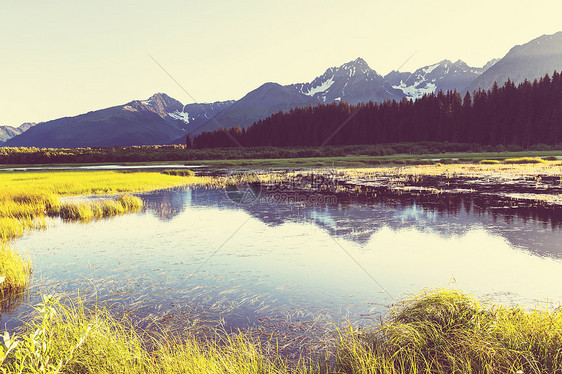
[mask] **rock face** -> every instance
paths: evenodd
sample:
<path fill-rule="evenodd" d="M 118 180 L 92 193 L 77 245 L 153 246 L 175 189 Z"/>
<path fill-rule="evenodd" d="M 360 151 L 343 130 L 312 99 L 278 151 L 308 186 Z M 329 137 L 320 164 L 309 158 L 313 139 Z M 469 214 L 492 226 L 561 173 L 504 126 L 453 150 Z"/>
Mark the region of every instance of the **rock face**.
<path fill-rule="evenodd" d="M 491 88 L 496 81 L 500 87 L 510 78 L 515 84 L 522 83 L 525 79 L 532 81 L 541 77 L 547 74 L 552 74 L 556 69 L 559 73 L 562 69 L 562 31 L 552 35 L 544 35 L 525 44 L 513 47 L 505 56 L 484 72 L 471 83 L 467 88 L 470 92 L 480 89 L 487 90 Z"/>

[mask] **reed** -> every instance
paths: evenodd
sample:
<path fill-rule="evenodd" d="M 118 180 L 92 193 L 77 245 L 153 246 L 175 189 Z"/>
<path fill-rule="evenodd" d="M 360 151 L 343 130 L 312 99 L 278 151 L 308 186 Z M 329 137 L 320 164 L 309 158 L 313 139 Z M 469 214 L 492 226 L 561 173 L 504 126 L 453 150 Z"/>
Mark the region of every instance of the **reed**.
<path fill-rule="evenodd" d="M 13 336 L 6 334 L 0 347 L 0 371 L 34 373 L 221 373 L 354 373 L 408 374 L 475 373 L 562 373 L 562 311 L 525 311 L 518 307 L 482 306 L 475 298 L 457 291 L 437 290 L 422 293 L 408 298 L 390 311 L 387 321 L 372 330 L 357 331 L 350 328 L 339 336 L 339 345 L 333 353 L 331 362 L 311 362 L 302 360 L 290 363 L 283 357 L 268 354 L 259 342 L 242 333 L 227 335 L 217 333 L 214 339 L 198 340 L 191 336 L 174 337 L 169 335 L 137 330 L 127 318 L 117 319 L 101 308 L 85 309 L 79 302 L 65 301 L 64 305 L 53 297 L 46 297 L 36 309 L 38 318 L 27 323 L 23 331 Z M 328 357 L 326 353 L 317 357 Z"/>

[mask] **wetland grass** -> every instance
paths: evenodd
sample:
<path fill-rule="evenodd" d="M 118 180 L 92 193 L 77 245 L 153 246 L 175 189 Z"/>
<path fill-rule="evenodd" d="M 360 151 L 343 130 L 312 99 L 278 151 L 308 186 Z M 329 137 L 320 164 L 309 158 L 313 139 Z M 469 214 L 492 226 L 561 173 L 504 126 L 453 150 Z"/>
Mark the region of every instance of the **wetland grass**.
<path fill-rule="evenodd" d="M 562 373 L 562 310 L 528 312 L 518 307 L 482 306 L 475 298 L 456 291 L 440 290 L 420 294 L 407 299 L 391 312 L 389 319 L 382 327 L 370 332 L 357 332 L 350 330 L 348 334 L 342 335 L 339 348 L 336 354 L 336 369 L 342 373 L 528 373 Z"/>
<path fill-rule="evenodd" d="M 548 162 L 545 159 L 537 157 L 520 157 L 518 158 L 506 158 L 503 162 L 507 164 L 535 164 L 544 163 Z"/>
<path fill-rule="evenodd" d="M 107 311 L 99 309 L 88 311 L 78 304 L 63 305 L 53 298 L 45 298 L 43 302 L 36 308 L 39 318 L 27 324 L 21 336 L 4 335 L 4 343 L 0 348 L 0 370 L 7 372 L 44 373 L 204 373 L 212 374 L 217 373 L 308 373 L 308 369 L 302 365 L 293 366 L 291 372 L 285 361 L 279 357 L 270 357 L 262 354 L 259 344 L 242 334 L 225 336 L 222 340 L 197 341 L 193 338 L 186 337 L 181 341 L 165 335 L 147 337 L 136 331 L 127 320 L 119 320 L 109 315 Z"/>
<path fill-rule="evenodd" d="M 85 194 L 113 194 L 131 192 L 139 192 L 190 184 L 205 185 L 211 183 L 211 178 L 201 178 L 193 176 L 183 177 L 144 172 L 134 173 L 124 173 L 108 171 L 90 171 L 86 172 L 0 172 L 0 280 L 3 276 L 5 281 L 0 283 L 0 291 L 3 298 L 9 293 L 23 289 L 29 277 L 30 264 L 27 258 L 18 258 L 18 254 L 8 247 L 9 241 L 22 236 L 26 231 L 46 227 L 45 216 L 59 216 L 66 220 L 89 221 L 93 219 L 104 218 L 142 210 L 142 200 L 137 197 L 125 195 L 118 196 L 115 200 L 107 199 L 93 202 L 61 203 L 61 196 Z"/>
<path fill-rule="evenodd" d="M 64 305 L 52 298 L 46 298 L 37 308 L 38 318 L 27 323 L 23 330 L 16 335 L 4 335 L 4 340 L 0 347 L 0 371 L 35 373 L 217 373 L 358 373 L 404 374 L 477 373 L 545 373 L 554 374 L 562 372 L 562 311 L 525 311 L 518 307 L 483 306 L 473 297 L 454 290 L 438 290 L 423 293 L 406 299 L 391 311 L 387 320 L 372 330 L 357 331 L 352 329 L 340 334 L 338 343 L 332 352 L 320 347 L 317 357 L 332 357 L 314 362 L 303 356 L 296 363 L 278 355 L 275 350 L 265 349 L 260 342 L 243 333 L 229 334 L 217 333 L 207 339 L 197 339 L 191 336 L 173 336 L 162 333 L 150 333 L 134 328 L 129 320 L 115 318 L 108 311 L 95 308 L 90 310 L 70 301 Z"/>

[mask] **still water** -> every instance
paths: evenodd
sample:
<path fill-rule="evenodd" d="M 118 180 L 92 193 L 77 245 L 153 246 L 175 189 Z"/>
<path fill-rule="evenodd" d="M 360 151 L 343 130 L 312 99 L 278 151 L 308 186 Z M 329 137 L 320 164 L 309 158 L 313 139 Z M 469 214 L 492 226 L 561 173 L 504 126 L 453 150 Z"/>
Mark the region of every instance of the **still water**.
<path fill-rule="evenodd" d="M 183 328 L 200 321 L 223 319 L 229 327 L 247 327 L 273 317 L 306 319 L 322 316 L 335 322 L 370 323 L 379 318 L 393 302 L 425 288 L 453 287 L 494 302 L 523 304 L 528 307 L 557 307 L 562 301 L 562 231 L 558 225 L 530 218 L 504 215 L 477 209 L 465 200 L 445 210 L 416 204 L 391 204 L 387 202 L 332 201 L 328 204 L 289 204 L 267 200 L 246 204 L 235 204 L 221 189 L 175 189 L 139 195 L 145 202 L 145 212 L 82 224 L 53 220 L 47 230 L 34 232 L 15 242 L 14 247 L 29 254 L 33 267 L 32 284 L 25 300 L 2 316 L 3 327 L 10 329 L 42 294 L 66 294 L 135 316 L 140 321 L 169 321 Z"/>

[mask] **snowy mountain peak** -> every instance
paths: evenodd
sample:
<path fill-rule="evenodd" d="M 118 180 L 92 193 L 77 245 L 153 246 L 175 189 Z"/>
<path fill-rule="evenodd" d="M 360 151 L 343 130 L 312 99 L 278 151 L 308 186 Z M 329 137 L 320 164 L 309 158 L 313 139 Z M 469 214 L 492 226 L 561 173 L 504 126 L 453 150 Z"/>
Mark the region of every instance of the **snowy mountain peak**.
<path fill-rule="evenodd" d="M 461 89 L 474 80 L 482 72 L 480 68 L 469 67 L 464 61 L 458 60 L 453 63 L 449 60 L 445 59 L 437 63 L 423 67 L 412 73 L 391 72 L 384 78 L 391 84 L 393 88 L 401 90 L 407 98 L 416 99 L 421 97 L 426 94 L 435 93 L 440 90 L 445 91 Z"/>

